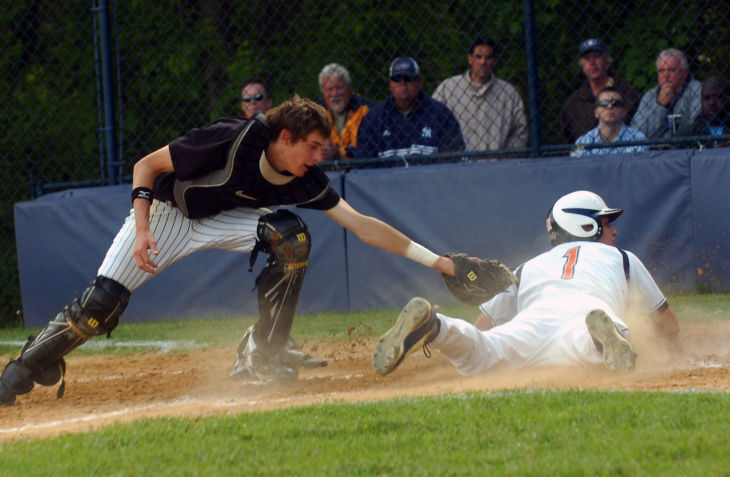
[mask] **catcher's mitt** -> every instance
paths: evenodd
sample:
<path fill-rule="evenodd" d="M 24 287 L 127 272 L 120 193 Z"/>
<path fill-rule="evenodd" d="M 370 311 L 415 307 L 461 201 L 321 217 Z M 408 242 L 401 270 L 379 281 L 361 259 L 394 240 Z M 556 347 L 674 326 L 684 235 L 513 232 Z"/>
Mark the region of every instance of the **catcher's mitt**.
<path fill-rule="evenodd" d="M 456 299 L 468 305 L 478 305 L 490 299 L 497 294 L 505 290 L 511 285 L 516 283 L 516 278 L 513 272 L 499 260 L 493 259 L 481 259 L 470 257 L 464 253 L 449 253 L 444 255 L 453 260 L 455 267 L 455 278 L 442 273 L 443 280 L 447 288 Z"/>

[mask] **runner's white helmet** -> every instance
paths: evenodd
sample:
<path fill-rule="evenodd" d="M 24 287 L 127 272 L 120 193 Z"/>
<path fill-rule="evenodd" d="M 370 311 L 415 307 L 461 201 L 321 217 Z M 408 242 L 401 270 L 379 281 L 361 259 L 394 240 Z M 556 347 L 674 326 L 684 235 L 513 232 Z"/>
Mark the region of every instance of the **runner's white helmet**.
<path fill-rule="evenodd" d="M 548 234 L 551 246 L 570 241 L 598 241 L 604 231 L 599 217 L 606 216 L 612 222 L 623 213 L 623 209 L 608 208 L 604 200 L 598 195 L 590 191 L 580 190 L 568 194 L 557 200 L 548 215 L 546 222 Z"/>

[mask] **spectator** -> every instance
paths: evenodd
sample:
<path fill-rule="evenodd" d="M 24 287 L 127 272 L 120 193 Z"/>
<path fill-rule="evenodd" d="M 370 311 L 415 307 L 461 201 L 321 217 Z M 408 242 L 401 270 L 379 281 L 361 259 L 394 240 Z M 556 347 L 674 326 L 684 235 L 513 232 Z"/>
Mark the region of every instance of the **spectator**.
<path fill-rule="evenodd" d="M 522 99 L 514 85 L 493 75 L 493 70 L 497 62 L 496 43 L 489 38 L 477 38 L 470 47 L 467 58 L 469 69 L 463 74 L 447 78 L 437 88 L 431 97 L 447 106 L 458 119 L 468 151 L 477 151 L 525 147 L 527 143 L 527 122 Z"/>
<path fill-rule="evenodd" d="M 372 102 L 361 95 L 352 95 L 350 73 L 343 65 L 332 63 L 325 66 L 319 74 L 319 83 L 324 99 L 319 103 L 326 106 L 327 111 L 333 124 L 330 141 L 323 151 L 324 160 L 351 159 L 356 145 L 358 129 L 363 118 L 369 111 Z"/>
<path fill-rule="evenodd" d="M 684 52 L 671 48 L 662 51 L 657 58 L 656 65 L 658 76 L 658 85 L 647 92 L 643 96 L 636 114 L 632 121 L 632 127 L 640 130 L 649 138 L 665 138 L 685 134 L 690 130 L 696 119 L 701 114 L 701 83 L 690 75 L 687 57 Z"/>
<path fill-rule="evenodd" d="M 358 132 L 355 157 L 362 158 L 422 155 L 453 151 L 462 151 L 465 147 L 458 121 L 446 106 L 424 94 L 422 90 L 423 81 L 417 61 L 409 57 L 398 57 L 392 63 L 389 70 L 389 86 L 391 94 L 385 102 L 374 105 L 364 118 Z"/>
<path fill-rule="evenodd" d="M 571 155 L 578 156 L 594 154 L 600 155 L 639 152 L 648 150 L 648 146 L 642 145 L 598 148 L 584 149 L 585 144 L 608 144 L 616 142 L 645 141 L 646 137 L 639 131 L 624 124 L 626 112 L 626 104 L 620 92 L 615 87 L 607 87 L 598 94 L 594 114 L 598 121 L 598 126 L 576 140 L 577 149 Z"/>
<path fill-rule="evenodd" d="M 560 116 L 560 132 L 559 141 L 563 144 L 571 144 L 597 124 L 594 109 L 596 99 L 600 91 L 607 87 L 613 87 L 617 89 L 626 102 L 626 115 L 625 120 L 628 125 L 635 112 L 640 98 L 640 92 L 633 86 L 617 75 L 609 75 L 609 71 L 614 61 L 605 43 L 601 39 L 593 38 L 582 42 L 579 47 L 579 63 L 586 80 L 581 87 L 573 92 L 564 103 Z"/>
<path fill-rule="evenodd" d="M 697 136 L 721 136 L 730 134 L 730 93 L 730 83 L 724 77 L 717 75 L 713 75 L 703 82 L 701 93 L 701 107 L 702 113 L 696 120 L 690 135 Z M 714 147 L 727 145 L 729 141 L 727 140 L 719 140 L 700 141 L 701 147 Z"/>
<path fill-rule="evenodd" d="M 272 101 L 271 92 L 265 81 L 259 77 L 252 77 L 245 81 L 241 93 L 241 107 L 244 118 L 249 118 L 258 113 L 264 113 L 272 108 Z"/>

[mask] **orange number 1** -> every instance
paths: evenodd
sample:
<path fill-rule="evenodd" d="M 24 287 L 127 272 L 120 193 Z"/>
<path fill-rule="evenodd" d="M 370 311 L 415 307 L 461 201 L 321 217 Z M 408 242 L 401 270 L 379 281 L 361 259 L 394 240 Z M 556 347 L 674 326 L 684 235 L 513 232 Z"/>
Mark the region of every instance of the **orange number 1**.
<path fill-rule="evenodd" d="M 578 257 L 579 247 L 575 247 L 570 249 L 562 256 L 566 258 L 566 261 L 563 268 L 563 272 L 561 278 L 567 280 L 573 278 L 574 274 L 575 267 Z"/>

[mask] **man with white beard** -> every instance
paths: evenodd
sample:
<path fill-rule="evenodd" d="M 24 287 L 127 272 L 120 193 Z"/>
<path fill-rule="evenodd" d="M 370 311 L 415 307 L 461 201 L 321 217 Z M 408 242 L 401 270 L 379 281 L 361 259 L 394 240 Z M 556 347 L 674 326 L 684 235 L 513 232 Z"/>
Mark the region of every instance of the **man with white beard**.
<path fill-rule="evenodd" d="M 352 94 L 350 73 L 343 65 L 332 63 L 325 66 L 319 74 L 319 84 L 324 98 L 318 102 L 326 107 L 333 125 L 329 143 L 323 151 L 324 160 L 350 159 L 356 144 L 358 129 L 363 117 L 368 113 L 372 102 L 363 96 Z"/>

